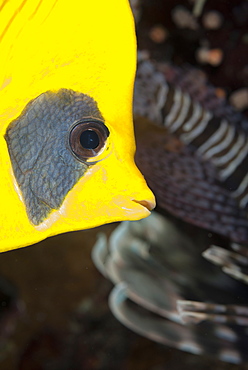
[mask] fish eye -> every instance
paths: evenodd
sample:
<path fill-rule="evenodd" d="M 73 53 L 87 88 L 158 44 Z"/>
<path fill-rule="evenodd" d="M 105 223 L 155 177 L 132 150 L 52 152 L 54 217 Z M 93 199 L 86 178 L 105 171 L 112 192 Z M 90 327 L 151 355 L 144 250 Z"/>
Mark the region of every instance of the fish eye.
<path fill-rule="evenodd" d="M 69 134 L 69 145 L 71 150 L 76 157 L 81 161 L 85 161 L 91 157 L 95 157 L 101 152 L 105 145 L 109 135 L 109 131 L 102 120 L 88 118 L 76 122 L 72 127 Z"/>

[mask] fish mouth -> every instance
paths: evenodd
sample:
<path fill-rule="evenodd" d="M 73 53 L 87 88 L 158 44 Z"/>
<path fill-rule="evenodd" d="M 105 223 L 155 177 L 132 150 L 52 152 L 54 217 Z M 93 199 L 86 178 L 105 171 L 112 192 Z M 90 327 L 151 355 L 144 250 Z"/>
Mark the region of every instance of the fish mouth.
<path fill-rule="evenodd" d="M 133 198 L 133 202 L 134 202 L 141 205 L 142 206 L 148 209 L 150 212 L 155 208 L 156 204 L 155 200 L 134 200 Z"/>

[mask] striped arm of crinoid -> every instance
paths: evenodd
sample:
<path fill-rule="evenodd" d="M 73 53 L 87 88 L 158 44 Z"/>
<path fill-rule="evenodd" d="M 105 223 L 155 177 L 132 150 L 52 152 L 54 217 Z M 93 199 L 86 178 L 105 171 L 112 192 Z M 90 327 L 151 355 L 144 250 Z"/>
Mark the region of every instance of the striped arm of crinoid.
<path fill-rule="evenodd" d="M 177 139 L 169 134 L 165 129 L 153 125 L 143 118 L 135 121 L 137 149 L 136 156 L 136 162 L 141 171 L 144 175 L 148 184 L 153 191 L 156 197 L 158 206 L 168 211 L 174 215 L 190 223 L 227 237 L 236 242 L 244 243 L 248 243 L 248 221 L 245 210 L 240 208 L 237 201 L 231 196 L 229 191 L 222 186 L 216 179 L 216 168 L 210 163 L 202 160 L 193 153 L 190 148 L 185 146 Z"/>
<path fill-rule="evenodd" d="M 247 208 L 248 198 L 248 176 L 247 172 L 248 158 L 248 136 L 247 131 L 237 124 L 220 115 L 219 110 L 215 115 L 215 109 L 211 110 L 206 109 L 203 105 L 196 101 L 186 92 L 180 87 L 167 83 L 164 75 L 157 70 L 154 64 L 147 60 L 140 62 L 137 74 L 134 105 L 136 114 L 144 116 L 157 123 L 166 127 L 169 132 L 177 136 L 186 146 L 190 146 L 195 154 L 204 161 L 209 162 L 216 168 L 216 177 L 220 182 L 232 195 L 238 201 L 241 208 Z"/>
<path fill-rule="evenodd" d="M 241 245 L 236 243 L 231 243 L 232 250 L 228 250 L 218 246 L 212 245 L 205 251 L 201 254 L 209 261 L 221 267 L 223 271 L 230 276 L 248 285 L 248 254 L 247 247 Z"/>
<path fill-rule="evenodd" d="M 130 299 L 128 289 L 124 284 L 120 283 L 115 286 L 110 295 L 109 304 L 112 312 L 121 323 L 135 332 L 152 340 L 161 344 L 194 354 L 201 355 L 206 355 L 217 358 L 228 363 L 239 364 L 246 363 L 248 359 L 246 347 L 247 345 L 247 339 L 246 328 L 242 327 L 235 328 L 231 328 L 221 323 L 217 324 L 213 322 L 204 322 L 196 324 L 183 324 L 168 320 L 167 318 L 156 314 L 138 305 Z M 164 294 L 168 294 L 165 290 Z"/>
<path fill-rule="evenodd" d="M 248 327 L 248 306 L 230 305 L 225 305 L 210 303 L 199 302 L 193 301 L 179 300 L 177 303 L 177 307 L 183 322 L 186 323 L 192 323 L 197 324 L 206 321 L 210 321 L 215 323 L 222 324 L 239 325 L 244 327 Z"/>
<path fill-rule="evenodd" d="M 194 242 L 162 216 L 154 213 L 145 220 L 123 223 L 114 231 L 109 240 L 101 238 L 93 249 L 93 259 L 101 269 L 106 277 L 110 278 L 115 285 L 110 297 L 110 307 L 114 315 L 125 325 L 136 332 L 160 343 L 197 354 L 207 354 L 228 362 L 239 363 L 248 361 L 248 357 L 246 348 L 248 342 L 247 325 L 248 313 L 246 287 L 226 275 L 217 267 L 205 260 L 201 255 Z"/>

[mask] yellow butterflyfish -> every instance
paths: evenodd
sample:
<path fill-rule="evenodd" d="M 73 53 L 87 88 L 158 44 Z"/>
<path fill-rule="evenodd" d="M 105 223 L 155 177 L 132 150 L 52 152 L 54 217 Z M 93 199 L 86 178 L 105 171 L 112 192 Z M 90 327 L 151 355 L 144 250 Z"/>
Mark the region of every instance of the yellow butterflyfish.
<path fill-rule="evenodd" d="M 32 244 L 50 236 L 65 232 L 94 227 L 109 222 L 140 219 L 148 216 L 155 203 L 154 197 L 134 162 L 135 145 L 132 118 L 132 97 L 136 63 L 136 44 L 132 14 L 127 0 L 23 0 L 0 0 L 0 157 L 1 179 L 0 185 L 1 203 L 0 230 L 0 252 Z"/>

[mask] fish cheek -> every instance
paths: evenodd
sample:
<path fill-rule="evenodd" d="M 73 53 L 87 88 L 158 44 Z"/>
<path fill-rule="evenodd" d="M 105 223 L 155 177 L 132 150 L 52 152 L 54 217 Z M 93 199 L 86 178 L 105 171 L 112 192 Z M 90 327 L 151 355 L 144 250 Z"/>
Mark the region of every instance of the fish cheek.
<path fill-rule="evenodd" d="M 27 214 L 30 220 L 34 225 L 38 225 L 46 219 L 52 211 L 60 208 L 67 194 L 77 182 L 84 174 L 87 168 L 87 166 L 77 161 L 69 152 L 67 153 L 65 149 L 58 154 L 57 152 L 61 141 L 56 139 L 55 142 L 51 136 L 40 151 L 37 160 L 23 172 L 20 168 L 19 164 L 16 159 L 16 149 L 11 155 L 13 170 L 17 181 L 22 193 L 26 208 Z"/>
<path fill-rule="evenodd" d="M 76 160 L 69 154 L 67 162 L 64 161 L 64 158 L 58 155 L 54 155 L 45 149 L 39 158 L 34 168 L 27 177 L 25 185 L 26 199 L 27 199 L 26 204 L 29 216 L 34 224 L 38 225 L 48 217 L 51 211 L 59 209 L 63 202 L 67 194 L 84 174 L 87 169 L 87 166 L 80 163 L 76 167 L 72 162 Z"/>
<path fill-rule="evenodd" d="M 5 137 L 8 147 L 13 171 L 18 185 L 21 191 L 29 220 L 35 225 L 38 225 L 46 219 L 53 210 L 58 210 L 61 206 L 67 194 L 88 169 L 88 165 L 79 160 L 72 154 L 67 145 L 68 133 L 72 124 L 79 118 L 89 117 L 93 115 L 99 119 L 103 119 L 94 100 L 88 96 L 71 90 L 62 89 L 58 93 L 48 92 L 43 94 L 28 104 L 21 115 L 9 125 Z"/>

